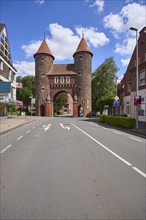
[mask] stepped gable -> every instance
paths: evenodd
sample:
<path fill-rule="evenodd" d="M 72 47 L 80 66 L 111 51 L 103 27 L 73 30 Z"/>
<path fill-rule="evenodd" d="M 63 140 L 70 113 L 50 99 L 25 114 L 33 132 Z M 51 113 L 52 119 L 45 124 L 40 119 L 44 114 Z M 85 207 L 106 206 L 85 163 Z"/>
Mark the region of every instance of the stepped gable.
<path fill-rule="evenodd" d="M 38 54 L 46 54 L 52 56 L 53 60 L 54 58 L 54 57 L 51 52 L 49 48 L 45 39 L 44 39 L 38 50 L 34 55 L 34 57 Z"/>
<path fill-rule="evenodd" d="M 93 55 L 90 50 L 84 37 L 85 36 L 83 36 L 78 46 L 76 51 L 73 56 L 73 58 L 75 54 L 79 52 L 89 52 L 93 57 Z"/>
<path fill-rule="evenodd" d="M 74 64 L 54 64 L 51 69 L 47 75 L 73 75 L 77 74 L 74 69 Z"/>

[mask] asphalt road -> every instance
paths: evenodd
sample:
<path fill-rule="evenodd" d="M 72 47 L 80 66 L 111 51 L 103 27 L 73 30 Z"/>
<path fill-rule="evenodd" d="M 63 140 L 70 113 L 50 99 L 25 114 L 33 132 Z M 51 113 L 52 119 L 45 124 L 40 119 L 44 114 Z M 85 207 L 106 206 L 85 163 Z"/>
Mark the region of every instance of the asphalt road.
<path fill-rule="evenodd" d="M 103 127 L 97 124 L 89 122 L 82 118 L 76 119 L 59 117 L 61 118 L 43 118 L 39 120 L 23 126 L 1 136 L 1 219 L 16 220 L 34 220 L 77 219 L 118 220 L 116 219 L 127 220 L 145 220 L 145 200 L 146 190 L 145 185 L 146 181 L 145 158 L 145 139 L 120 131 L 110 128 Z"/>

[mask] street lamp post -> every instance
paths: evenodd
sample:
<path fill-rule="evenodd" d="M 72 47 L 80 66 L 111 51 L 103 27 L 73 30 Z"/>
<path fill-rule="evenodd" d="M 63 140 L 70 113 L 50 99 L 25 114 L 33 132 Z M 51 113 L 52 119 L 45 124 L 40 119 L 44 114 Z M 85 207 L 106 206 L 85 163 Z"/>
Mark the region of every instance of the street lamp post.
<path fill-rule="evenodd" d="M 136 32 L 136 96 L 138 96 L 138 29 L 134 27 L 130 27 L 130 31 L 131 30 Z M 136 128 L 138 128 L 138 106 L 136 106 Z"/>

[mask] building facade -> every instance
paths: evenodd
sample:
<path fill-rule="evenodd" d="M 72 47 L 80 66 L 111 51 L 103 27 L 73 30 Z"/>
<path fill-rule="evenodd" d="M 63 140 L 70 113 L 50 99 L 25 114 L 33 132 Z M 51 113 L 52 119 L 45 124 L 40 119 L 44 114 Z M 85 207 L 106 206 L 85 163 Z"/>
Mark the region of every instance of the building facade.
<path fill-rule="evenodd" d="M 0 24 L 0 81 L 9 82 L 11 83 L 11 86 L 10 93 L 2 93 L 0 94 L 0 98 L 1 102 L 4 102 L 10 100 L 16 100 L 16 72 L 17 72 L 12 63 L 11 55 L 10 51 L 10 47 L 8 37 L 6 26 L 5 24 Z"/>
<path fill-rule="evenodd" d="M 129 116 L 136 117 L 136 106 L 134 106 L 134 97 L 136 94 L 136 80 L 137 82 L 136 73 L 136 46 L 130 60 L 126 73 L 125 73 L 123 78 L 120 83 L 118 89 L 118 93 L 122 102 L 122 113 L 125 114 Z M 138 95 L 141 96 L 141 104 L 138 108 L 138 117 L 139 121 L 145 121 L 146 123 L 146 27 L 145 27 L 140 31 L 138 41 Z"/>
<path fill-rule="evenodd" d="M 36 115 L 41 116 L 54 116 L 54 107 L 53 103 L 55 98 L 59 93 L 64 92 L 68 93 L 72 97 L 73 103 L 73 116 L 77 117 L 81 115 L 84 116 L 88 116 L 91 112 L 91 78 L 92 72 L 91 68 L 92 64 L 92 57 L 93 55 L 90 50 L 85 40 L 84 36 L 83 36 L 77 48 L 77 49 L 73 55 L 74 59 L 74 64 L 54 64 L 54 60 L 55 58 L 52 54 L 47 44 L 45 38 L 40 47 L 34 56 L 35 60 L 35 66 L 36 88 Z"/>

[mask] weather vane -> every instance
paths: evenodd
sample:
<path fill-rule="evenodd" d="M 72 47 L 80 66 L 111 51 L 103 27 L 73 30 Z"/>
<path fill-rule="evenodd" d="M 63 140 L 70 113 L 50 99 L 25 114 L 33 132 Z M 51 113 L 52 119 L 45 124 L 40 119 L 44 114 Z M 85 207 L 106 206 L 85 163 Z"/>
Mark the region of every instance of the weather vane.
<path fill-rule="evenodd" d="M 82 38 L 84 38 L 84 29 L 82 29 Z"/>

